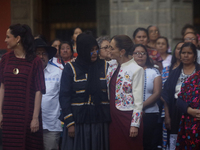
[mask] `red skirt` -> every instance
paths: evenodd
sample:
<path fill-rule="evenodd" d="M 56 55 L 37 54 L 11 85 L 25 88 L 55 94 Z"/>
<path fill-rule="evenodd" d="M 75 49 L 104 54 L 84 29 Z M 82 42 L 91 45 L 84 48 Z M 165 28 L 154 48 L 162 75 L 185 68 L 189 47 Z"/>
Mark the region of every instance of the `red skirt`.
<path fill-rule="evenodd" d="M 119 68 L 118 68 L 111 79 L 110 86 L 110 103 L 111 123 L 109 127 L 109 136 L 110 146 L 110 150 L 143 150 L 143 125 L 142 120 L 138 133 L 139 134 L 135 137 L 129 137 L 131 124 L 132 115 L 133 111 L 121 111 L 116 108 L 115 103 L 115 91 L 116 81 L 119 70 Z"/>

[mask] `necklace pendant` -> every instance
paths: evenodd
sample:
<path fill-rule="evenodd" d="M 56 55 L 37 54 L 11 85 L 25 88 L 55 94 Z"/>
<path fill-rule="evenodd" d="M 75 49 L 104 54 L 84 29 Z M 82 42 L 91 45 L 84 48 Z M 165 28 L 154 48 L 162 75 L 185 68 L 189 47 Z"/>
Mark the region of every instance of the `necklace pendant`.
<path fill-rule="evenodd" d="M 14 68 L 13 70 L 13 74 L 17 75 L 18 73 L 19 75 L 19 69 L 18 68 Z"/>

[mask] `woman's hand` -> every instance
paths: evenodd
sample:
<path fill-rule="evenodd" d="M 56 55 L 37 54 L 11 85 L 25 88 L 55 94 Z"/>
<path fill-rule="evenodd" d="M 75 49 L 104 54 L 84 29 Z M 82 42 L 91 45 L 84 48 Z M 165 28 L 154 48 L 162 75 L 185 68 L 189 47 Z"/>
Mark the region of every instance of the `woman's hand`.
<path fill-rule="evenodd" d="M 138 134 L 138 128 L 133 126 L 131 126 L 130 129 L 130 135 L 128 136 L 132 137 L 136 137 Z"/>
<path fill-rule="evenodd" d="M 2 129 L 2 124 L 3 126 L 2 119 L 3 121 L 3 116 L 4 115 L 0 114 L 0 129 Z"/>
<path fill-rule="evenodd" d="M 165 125 L 166 129 L 171 130 L 171 118 L 167 115 L 165 115 Z"/>
<path fill-rule="evenodd" d="M 31 131 L 31 132 L 35 133 L 36 132 L 39 130 L 39 122 L 38 118 L 34 118 L 34 120 L 33 118 L 30 125 Z"/>
<path fill-rule="evenodd" d="M 190 107 L 189 106 L 187 110 L 188 114 L 189 114 L 198 120 L 200 120 L 200 110 L 198 109 L 194 109 Z"/>
<path fill-rule="evenodd" d="M 70 137 L 74 137 L 75 135 L 75 126 L 73 125 L 69 127 L 68 130 L 68 136 Z"/>

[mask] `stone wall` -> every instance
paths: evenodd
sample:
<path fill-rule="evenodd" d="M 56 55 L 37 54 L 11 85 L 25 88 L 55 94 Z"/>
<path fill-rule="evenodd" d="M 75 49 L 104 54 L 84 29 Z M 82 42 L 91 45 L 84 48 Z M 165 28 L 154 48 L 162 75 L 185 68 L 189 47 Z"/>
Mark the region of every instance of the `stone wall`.
<path fill-rule="evenodd" d="M 111 36 L 118 34 L 126 34 L 132 38 L 133 31 L 138 27 L 142 27 L 146 28 L 150 25 L 157 25 L 159 28 L 162 36 L 166 36 L 169 40 L 170 44 L 173 49 L 175 43 L 181 39 L 181 34 L 180 34 L 182 26 L 187 23 L 193 24 L 192 3 L 192 1 L 188 0 L 110 0 L 110 32 Z"/>

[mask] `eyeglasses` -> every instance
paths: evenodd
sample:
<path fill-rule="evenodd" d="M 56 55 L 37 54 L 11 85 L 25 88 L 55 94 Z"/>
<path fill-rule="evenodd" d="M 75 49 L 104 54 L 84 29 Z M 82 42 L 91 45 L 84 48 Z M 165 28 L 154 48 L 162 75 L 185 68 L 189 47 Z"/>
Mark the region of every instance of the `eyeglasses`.
<path fill-rule="evenodd" d="M 158 34 L 158 30 L 150 30 L 149 33 L 154 33 Z"/>
<path fill-rule="evenodd" d="M 101 49 L 105 49 L 106 50 L 110 48 L 111 47 L 107 45 L 107 46 L 99 48 Z"/>
<path fill-rule="evenodd" d="M 94 50 L 90 53 L 91 55 L 92 56 L 96 51 L 97 55 L 99 50 Z"/>
<path fill-rule="evenodd" d="M 197 39 L 195 38 L 186 38 L 183 40 L 188 41 L 193 41 Z"/>
<path fill-rule="evenodd" d="M 133 55 L 141 56 L 139 55 L 143 56 L 147 54 L 144 52 L 139 53 L 141 52 L 133 52 Z"/>

